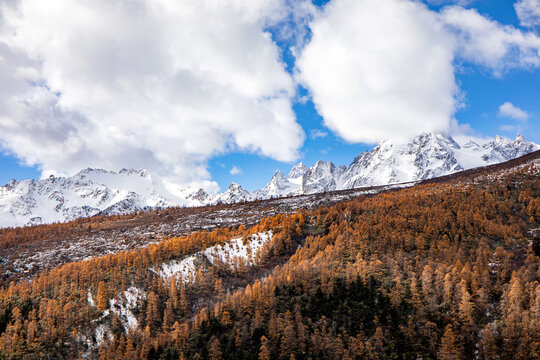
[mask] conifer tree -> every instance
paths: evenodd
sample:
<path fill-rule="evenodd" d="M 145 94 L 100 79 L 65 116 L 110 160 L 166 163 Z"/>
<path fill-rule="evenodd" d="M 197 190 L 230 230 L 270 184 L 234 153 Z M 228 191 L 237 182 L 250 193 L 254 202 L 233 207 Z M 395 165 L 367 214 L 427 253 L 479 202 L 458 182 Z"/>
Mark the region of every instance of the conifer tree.
<path fill-rule="evenodd" d="M 443 336 L 441 340 L 441 343 L 438 354 L 438 360 L 459 360 L 463 359 L 463 355 L 461 350 L 459 347 L 458 341 L 454 332 L 451 324 L 448 324 L 445 329 Z"/>
<path fill-rule="evenodd" d="M 270 342 L 265 336 L 261 336 L 261 345 L 259 351 L 259 360 L 270 360 L 271 358 Z"/>
<path fill-rule="evenodd" d="M 108 299 L 106 287 L 105 283 L 101 280 L 98 284 L 97 299 L 97 309 L 101 311 L 105 311 L 108 307 Z"/>
<path fill-rule="evenodd" d="M 220 360 L 222 359 L 222 355 L 221 344 L 218 338 L 214 336 L 211 337 L 210 342 L 209 356 L 211 360 Z"/>

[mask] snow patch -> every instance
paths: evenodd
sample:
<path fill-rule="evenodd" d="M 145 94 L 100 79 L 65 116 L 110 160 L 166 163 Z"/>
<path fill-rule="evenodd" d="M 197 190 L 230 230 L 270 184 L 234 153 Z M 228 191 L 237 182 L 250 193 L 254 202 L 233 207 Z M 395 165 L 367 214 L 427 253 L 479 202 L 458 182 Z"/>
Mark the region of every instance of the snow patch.
<path fill-rule="evenodd" d="M 110 307 L 104 311 L 98 319 L 95 319 L 91 322 L 100 323 L 95 329 L 94 332 L 95 343 L 98 347 L 103 344 L 106 339 L 113 341 L 113 336 L 108 325 L 103 320 L 113 314 L 115 314 L 127 333 L 132 330 L 137 329 L 139 325 L 133 311 L 141 306 L 144 299 L 146 299 L 146 293 L 142 290 L 132 286 L 115 298 L 109 300 Z M 87 343 L 89 349 L 95 348 L 94 347 L 91 340 L 87 337 L 81 336 L 79 341 Z M 89 305 L 95 308 L 95 302 L 89 289 L 88 291 L 87 298 Z"/>
<path fill-rule="evenodd" d="M 248 241 L 244 244 L 243 238 L 236 238 L 232 240 L 224 245 L 217 245 L 204 250 L 205 257 L 213 264 L 215 264 L 216 260 L 229 265 L 233 268 L 236 259 L 241 259 L 245 261 L 246 265 L 252 266 L 255 265 L 255 261 L 260 250 L 264 244 L 270 240 L 272 236 L 272 232 L 271 231 L 267 233 L 260 233 L 256 235 L 252 235 Z"/>
<path fill-rule="evenodd" d="M 221 263 L 228 265 L 232 271 L 237 263 L 242 260 L 246 266 L 256 266 L 256 260 L 263 246 L 271 240 L 273 236 L 272 231 L 265 232 L 251 235 L 245 243 L 243 238 L 235 238 L 223 245 L 216 245 L 186 257 L 181 260 L 175 260 L 162 264 L 157 267 L 150 269 L 156 273 L 164 280 L 174 276 L 179 277 L 183 283 L 187 283 L 193 280 L 197 269 L 205 260 L 212 264 Z"/>
<path fill-rule="evenodd" d="M 115 314 L 124 326 L 126 332 L 138 328 L 138 322 L 136 318 L 133 313 L 133 310 L 137 308 L 141 305 L 142 300 L 146 299 L 146 293 L 142 290 L 135 287 L 131 287 L 123 292 L 123 298 L 110 300 L 110 311 Z"/>
<path fill-rule="evenodd" d="M 94 307 L 96 306 L 91 293 L 90 289 L 88 289 L 87 296 L 87 300 L 90 305 L 90 306 Z"/>
<path fill-rule="evenodd" d="M 100 324 L 95 330 L 95 336 L 96 342 L 98 345 L 102 345 L 105 341 L 107 338 L 109 341 L 113 341 L 113 335 L 110 330 L 108 326 L 104 324 Z"/>
<path fill-rule="evenodd" d="M 163 279 L 165 280 L 173 276 L 179 276 L 182 281 L 186 283 L 190 281 L 196 270 L 195 263 L 196 257 L 195 255 L 191 255 L 179 261 L 174 260 L 170 262 L 161 264 L 158 270 L 152 269 L 155 272 Z"/>

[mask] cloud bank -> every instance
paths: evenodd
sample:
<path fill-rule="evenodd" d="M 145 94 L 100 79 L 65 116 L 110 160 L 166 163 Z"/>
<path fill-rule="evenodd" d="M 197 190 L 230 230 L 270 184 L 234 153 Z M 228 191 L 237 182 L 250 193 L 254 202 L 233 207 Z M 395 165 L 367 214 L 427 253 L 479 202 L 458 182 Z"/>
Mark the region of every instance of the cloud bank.
<path fill-rule="evenodd" d="M 457 91 L 452 63 L 452 48 L 446 44 L 453 42 L 433 13 L 420 3 L 395 0 L 333 0 L 317 15 L 311 25 L 312 39 L 304 49 L 297 62 L 299 80 L 310 90 L 317 109 L 324 119 L 325 125 L 347 141 L 373 143 L 387 137 L 408 137 L 423 131 L 448 130 L 448 115 L 453 113 L 455 105 L 454 98 Z"/>
<path fill-rule="evenodd" d="M 296 158 L 305 136 L 292 111 L 291 100 L 295 92 L 295 85 L 281 60 L 278 48 L 265 28 L 287 16 L 285 1 L 248 1 L 178 0 L 95 1 L 69 0 L 22 0 L 0 3 L 0 146 L 30 165 L 38 165 L 46 173 L 62 172 L 72 173 L 88 166 L 115 169 L 126 167 L 145 168 L 183 183 L 209 179 L 205 161 L 213 155 L 234 150 L 250 151 L 282 161 L 290 161 Z"/>

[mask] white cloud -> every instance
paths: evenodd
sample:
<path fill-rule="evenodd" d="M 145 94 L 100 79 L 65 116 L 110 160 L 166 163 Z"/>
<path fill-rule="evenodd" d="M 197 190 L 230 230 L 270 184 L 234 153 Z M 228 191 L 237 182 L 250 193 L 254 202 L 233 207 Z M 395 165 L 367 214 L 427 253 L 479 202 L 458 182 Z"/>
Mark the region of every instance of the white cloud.
<path fill-rule="evenodd" d="M 493 20 L 486 18 L 473 9 L 466 9 L 456 6 L 444 8 L 441 15 L 444 22 L 453 33 L 457 41 L 456 53 L 466 61 L 481 65 L 493 71 L 496 75 L 500 75 L 504 72 L 512 68 L 531 69 L 540 66 L 540 37 L 532 32 L 524 32 L 511 26 L 505 26 Z"/>
<path fill-rule="evenodd" d="M 320 129 L 312 129 L 309 134 L 310 138 L 314 140 L 319 138 L 323 138 L 329 135 L 328 134 L 328 133 Z"/>
<path fill-rule="evenodd" d="M 276 17 L 275 15 L 271 27 L 277 39 L 287 45 L 295 56 L 297 51 L 303 47 L 309 36 L 309 22 L 317 11 L 317 7 L 309 0 L 280 0 L 276 1 L 281 5 Z"/>
<path fill-rule="evenodd" d="M 504 117 L 512 118 L 512 119 L 520 121 L 527 121 L 529 118 L 529 114 L 525 111 L 514 105 L 510 102 L 505 102 L 505 103 L 499 106 L 498 111 L 499 116 Z"/>
<path fill-rule="evenodd" d="M 309 90 L 316 108 L 323 117 L 326 126 L 346 141 L 373 143 L 385 138 L 406 138 L 423 131 L 437 131 L 455 133 L 470 132 L 470 126 L 459 124 L 454 117 L 455 110 L 461 108 L 464 96 L 455 82 L 455 67 L 480 66 L 500 76 L 510 69 L 533 69 L 540 66 L 540 36 L 504 25 L 480 15 L 477 11 L 454 5 L 443 8 L 440 12 L 430 10 L 420 2 L 405 0 L 333 0 L 315 15 L 311 25 L 312 37 L 297 60 L 297 79 Z"/>
<path fill-rule="evenodd" d="M 290 105 L 296 86 L 284 67 L 278 49 L 265 28 L 280 21 L 287 11 L 284 0 L 241 1 L 221 2 L 209 0 L 138 0 L 134 1 L 23 0 L 0 3 L 0 145 L 27 163 L 40 166 L 43 171 L 72 173 L 88 166 L 115 169 L 123 167 L 142 167 L 184 183 L 210 179 L 205 164 L 211 156 L 236 149 L 253 152 L 286 162 L 297 158 L 304 136 Z"/>
<path fill-rule="evenodd" d="M 234 164 L 230 171 L 230 174 L 233 175 L 241 174 L 242 173 L 242 169 L 239 168 L 235 165 Z"/>
<path fill-rule="evenodd" d="M 448 131 L 454 110 L 457 88 L 454 77 L 452 37 L 446 32 L 435 13 L 429 10 L 422 3 L 397 0 L 332 0 L 314 19 L 311 25 L 312 38 L 297 60 L 298 78 L 311 92 L 313 100 L 327 127 L 347 141 L 373 143 L 388 137 L 408 137 L 423 131 Z"/>
<path fill-rule="evenodd" d="M 540 0 L 518 0 L 514 5 L 515 10 L 518 17 L 522 26 L 529 27 L 533 27 L 540 26 Z"/>
<path fill-rule="evenodd" d="M 475 0 L 427 0 L 427 3 L 439 6 L 441 5 L 452 4 L 456 4 L 462 6 L 466 6 L 471 4 L 474 3 Z"/>
<path fill-rule="evenodd" d="M 333 0 L 319 11 L 307 0 L 243 0 L 223 2 L 212 0 L 131 0 L 86 2 L 81 0 L 9 0 L 0 3 L 0 150 L 8 151 L 30 165 L 38 165 L 45 173 L 71 173 L 88 166 L 115 169 L 123 167 L 142 167 L 184 183 L 210 180 L 206 161 L 216 154 L 238 150 L 258 153 L 284 162 L 297 158 L 305 136 L 292 111 L 296 85 L 286 71 L 276 44 L 265 29 L 276 29 L 277 38 L 293 47 L 292 51 L 297 57 L 297 79 L 310 90 L 310 94 L 327 127 L 349 142 L 375 142 L 387 137 L 406 137 L 422 131 L 462 131 L 465 127 L 452 118 L 462 96 L 453 76 L 456 57 L 467 63 L 479 64 L 499 74 L 511 68 L 532 68 L 540 66 L 540 38 L 533 33 L 502 25 L 475 12 L 455 5 L 434 13 L 417 0 Z M 538 2 L 521 0 L 516 5 L 516 11 L 527 4 L 529 13 Z M 301 50 L 311 31 L 311 41 Z"/>

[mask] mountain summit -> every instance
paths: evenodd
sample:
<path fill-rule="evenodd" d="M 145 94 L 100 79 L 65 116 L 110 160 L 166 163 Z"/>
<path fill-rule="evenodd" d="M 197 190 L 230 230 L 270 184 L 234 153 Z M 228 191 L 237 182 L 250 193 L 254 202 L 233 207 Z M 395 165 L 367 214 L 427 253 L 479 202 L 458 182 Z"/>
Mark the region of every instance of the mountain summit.
<path fill-rule="evenodd" d="M 118 172 L 87 168 L 71 177 L 51 177 L 40 180 L 11 181 L 0 189 L 0 227 L 47 223 L 70 220 L 100 214 L 122 214 L 159 207 L 180 206 L 196 206 L 219 203 L 231 203 L 259 199 L 330 191 L 421 180 L 445 175 L 466 169 L 503 162 L 540 149 L 538 145 L 528 141 L 520 134 L 513 140 L 497 136 L 492 140 L 482 144 L 472 141 L 460 144 L 450 137 L 439 133 L 422 133 L 409 142 L 400 144 L 387 140 L 368 151 L 359 154 L 349 166 L 336 166 L 331 162 L 320 161 L 308 168 L 303 162 L 294 165 L 288 175 L 278 170 L 263 188 L 250 192 L 234 182 L 224 193 L 210 194 L 201 189 L 196 190 L 169 183 L 145 170 L 122 169 Z"/>
<path fill-rule="evenodd" d="M 271 196 L 285 196 L 355 188 L 360 187 L 422 180 L 450 174 L 462 170 L 499 163 L 521 156 L 539 149 L 539 146 L 526 140 L 522 135 L 518 135 L 514 141 L 498 136 L 481 146 L 472 140 L 460 146 L 452 137 L 438 133 L 423 133 L 406 143 L 400 144 L 387 140 L 382 142 L 374 148 L 358 155 L 349 166 L 336 166 L 330 162 L 318 161 L 314 166 L 307 168 L 302 163 L 295 165 L 291 171 L 294 177 L 280 178 L 280 192 L 273 184 L 274 178 L 262 189 L 255 193 L 260 197 L 265 198 Z M 298 169 L 303 169 L 301 176 Z"/>

